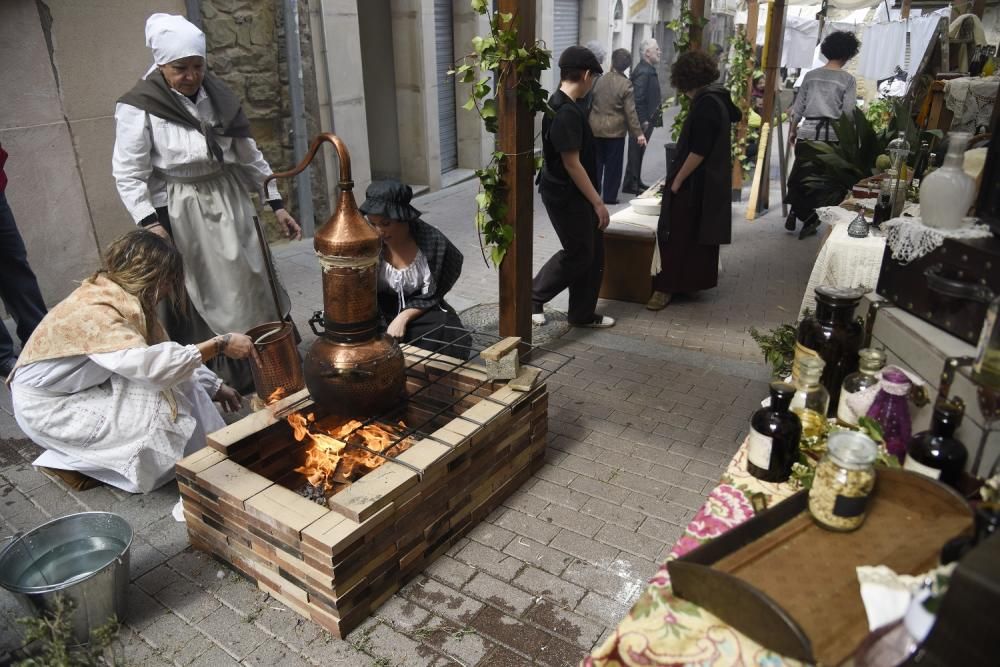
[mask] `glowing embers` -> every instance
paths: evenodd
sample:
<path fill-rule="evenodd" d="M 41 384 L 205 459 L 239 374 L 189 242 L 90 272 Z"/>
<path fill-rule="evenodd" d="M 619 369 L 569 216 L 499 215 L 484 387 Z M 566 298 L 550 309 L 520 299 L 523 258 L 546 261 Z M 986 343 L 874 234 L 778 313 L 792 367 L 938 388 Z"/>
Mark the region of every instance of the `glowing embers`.
<path fill-rule="evenodd" d="M 401 435 L 407 427 L 401 420 L 396 426 L 377 424 L 365 424 L 356 420 L 343 421 L 333 418 L 316 421 L 313 413 L 304 414 L 296 411 L 286 418 L 296 441 L 308 443 L 303 464 L 294 470 L 303 475 L 308 485 L 299 492 L 304 496 L 322 504 L 330 497 L 367 473 L 381 466 L 386 460 L 407 450 L 414 443 L 411 439 Z"/>

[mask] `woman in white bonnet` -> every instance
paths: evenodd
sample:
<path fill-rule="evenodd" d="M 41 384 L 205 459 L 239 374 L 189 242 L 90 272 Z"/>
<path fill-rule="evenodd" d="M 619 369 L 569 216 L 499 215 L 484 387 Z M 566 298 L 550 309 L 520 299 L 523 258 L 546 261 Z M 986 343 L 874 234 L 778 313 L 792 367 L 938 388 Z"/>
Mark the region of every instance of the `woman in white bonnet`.
<path fill-rule="evenodd" d="M 232 331 L 242 332 L 275 318 L 274 305 L 253 224 L 254 208 L 248 192 L 257 191 L 270 205 L 288 237 L 301 238 L 301 229 L 285 208 L 273 181 L 265 194 L 261 186 L 272 171 L 251 136 L 250 125 L 235 94 L 222 81 L 206 70 L 205 34 L 181 16 L 158 13 L 148 17 L 145 30 L 146 44 L 152 49 L 154 64 L 132 90 L 120 98 L 116 107 L 116 139 L 113 156 L 113 171 L 120 197 L 137 224 L 174 241 L 183 256 L 189 305 L 186 313 L 165 313 L 164 322 L 171 339 L 186 345 Z M 211 364 L 214 370 L 241 393 L 248 393 L 253 386 L 247 361 L 222 358 Z M 290 305 L 285 289 L 278 285 L 285 316 Z"/>

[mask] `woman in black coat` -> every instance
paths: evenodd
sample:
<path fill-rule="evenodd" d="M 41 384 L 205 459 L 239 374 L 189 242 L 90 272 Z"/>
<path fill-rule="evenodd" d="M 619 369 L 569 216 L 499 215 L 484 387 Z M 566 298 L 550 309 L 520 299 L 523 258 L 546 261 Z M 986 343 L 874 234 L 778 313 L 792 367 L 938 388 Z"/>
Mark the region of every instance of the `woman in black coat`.
<path fill-rule="evenodd" d="M 671 84 L 692 100 L 679 138 L 676 156 L 669 167 L 664 189 L 657 235 L 662 269 L 653 279 L 653 293 L 646 306 L 649 310 L 659 310 L 665 307 L 675 293 L 689 293 L 717 286 L 720 245 L 731 243 L 731 124 L 741 119 L 741 113 L 732 102 L 729 91 L 720 85 L 713 85 L 720 75 L 713 59 L 702 51 L 691 51 L 680 55 L 671 68 Z"/>

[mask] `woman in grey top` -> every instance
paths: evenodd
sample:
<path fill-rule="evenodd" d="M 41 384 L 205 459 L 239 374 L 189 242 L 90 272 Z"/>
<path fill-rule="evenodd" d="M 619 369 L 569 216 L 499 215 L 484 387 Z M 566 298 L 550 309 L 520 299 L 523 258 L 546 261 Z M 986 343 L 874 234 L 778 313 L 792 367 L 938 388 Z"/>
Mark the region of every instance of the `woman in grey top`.
<path fill-rule="evenodd" d="M 821 51 L 828 61 L 826 65 L 808 72 L 790 109 L 790 140 L 821 141 L 832 143 L 838 141 L 832 122 L 840 118 L 842 114 L 851 112 L 856 104 L 856 83 L 854 77 L 843 69 L 847 62 L 857 54 L 860 44 L 854 34 L 838 30 L 827 36 L 821 44 Z M 806 194 L 802 181 L 813 173 L 813 165 L 801 157 L 800 144 L 796 144 L 796 160 L 788 180 L 788 193 L 786 199 L 791 208 L 785 224 L 786 230 L 795 231 L 797 220 L 802 220 L 804 225 L 799 235 L 800 239 L 816 233 L 820 223 L 815 210 L 823 202 L 817 202 Z"/>

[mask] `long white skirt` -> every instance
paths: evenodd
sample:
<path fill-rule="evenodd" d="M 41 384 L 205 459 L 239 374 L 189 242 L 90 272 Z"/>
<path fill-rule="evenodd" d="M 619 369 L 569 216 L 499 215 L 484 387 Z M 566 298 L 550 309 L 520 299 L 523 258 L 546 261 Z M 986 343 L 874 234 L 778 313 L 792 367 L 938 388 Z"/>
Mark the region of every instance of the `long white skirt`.
<path fill-rule="evenodd" d="M 173 479 L 175 462 L 205 446 L 206 434 L 222 428 L 225 424 L 204 388 L 192 380 L 186 380 L 171 389 L 177 410 L 176 417 L 171 414 L 171 406 L 162 392 L 113 374 L 106 382 L 73 394 L 63 394 L 17 384 L 11 386 L 15 416 L 20 427 L 29 438 L 48 450 L 33 463 L 42 466 L 77 471 L 131 493 L 146 493 Z"/>
<path fill-rule="evenodd" d="M 255 326 L 278 319 L 260 247 L 253 224 L 254 207 L 243 186 L 232 169 L 226 169 L 213 176 L 194 178 L 168 177 L 168 209 L 173 240 L 183 256 L 187 293 L 193 306 L 214 333 L 244 332 Z M 278 290 L 284 316 L 289 311 L 289 300 L 283 287 L 279 283 Z"/>

